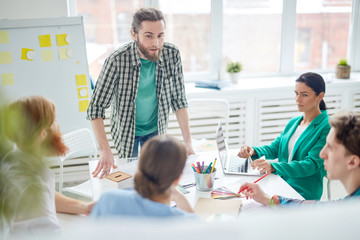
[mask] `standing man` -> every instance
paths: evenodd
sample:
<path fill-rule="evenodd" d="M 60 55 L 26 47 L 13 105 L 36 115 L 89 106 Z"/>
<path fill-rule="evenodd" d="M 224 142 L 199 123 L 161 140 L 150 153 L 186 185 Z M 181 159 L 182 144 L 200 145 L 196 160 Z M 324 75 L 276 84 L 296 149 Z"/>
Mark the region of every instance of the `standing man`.
<path fill-rule="evenodd" d="M 151 137 L 160 134 L 165 134 L 167 129 L 170 107 L 174 111 L 181 130 L 188 154 L 193 154 L 189 125 L 181 59 L 179 51 L 175 46 L 169 43 L 164 43 L 165 31 L 165 21 L 162 12 L 153 8 L 141 8 L 133 15 L 131 34 L 134 41 L 123 46 L 111 54 L 107 59 L 97 81 L 87 114 L 87 118 L 91 121 L 100 149 L 100 161 L 93 174 L 95 178 L 101 172 L 100 179 L 115 166 L 114 159 L 106 137 L 103 120 L 105 116 L 105 109 L 111 106 L 111 133 L 120 158 L 138 156 L 138 147 Z"/>

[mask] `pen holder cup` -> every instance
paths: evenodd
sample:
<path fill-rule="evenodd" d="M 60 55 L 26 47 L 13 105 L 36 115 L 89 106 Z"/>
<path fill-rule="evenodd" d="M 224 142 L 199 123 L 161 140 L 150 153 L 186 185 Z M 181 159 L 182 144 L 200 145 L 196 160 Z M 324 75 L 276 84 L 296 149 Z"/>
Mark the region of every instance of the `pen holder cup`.
<path fill-rule="evenodd" d="M 196 186 L 197 190 L 202 191 L 210 191 L 213 189 L 214 185 L 216 172 L 216 168 L 215 167 L 212 173 L 200 173 L 194 172 Z M 205 170 L 207 167 L 208 166 L 205 166 Z"/>

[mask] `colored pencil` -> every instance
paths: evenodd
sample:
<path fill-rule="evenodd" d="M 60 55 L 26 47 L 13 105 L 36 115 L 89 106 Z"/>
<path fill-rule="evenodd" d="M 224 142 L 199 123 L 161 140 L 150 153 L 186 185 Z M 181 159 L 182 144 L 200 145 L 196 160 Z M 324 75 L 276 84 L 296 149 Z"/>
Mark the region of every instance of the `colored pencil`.
<path fill-rule="evenodd" d="M 212 163 L 212 161 L 208 167 L 205 172 L 207 172 L 211 167 Z"/>
<path fill-rule="evenodd" d="M 256 183 L 264 178 L 270 174 L 272 172 L 269 172 L 265 174 L 261 177 L 252 183 Z M 249 188 L 247 187 L 243 188 L 240 188 L 238 192 L 239 195 L 242 191 L 243 191 Z"/>
<path fill-rule="evenodd" d="M 215 158 L 215 160 L 211 170 L 210 173 L 212 173 L 214 169 L 216 162 L 217 158 Z"/>
<path fill-rule="evenodd" d="M 202 171 L 201 167 L 200 162 L 197 162 L 197 166 L 199 170 L 200 173 L 202 173 Z"/>

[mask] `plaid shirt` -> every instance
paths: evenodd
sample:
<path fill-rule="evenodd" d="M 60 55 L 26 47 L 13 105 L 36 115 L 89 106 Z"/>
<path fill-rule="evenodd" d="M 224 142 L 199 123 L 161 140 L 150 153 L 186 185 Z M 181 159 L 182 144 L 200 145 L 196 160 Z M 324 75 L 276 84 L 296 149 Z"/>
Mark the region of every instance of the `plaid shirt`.
<path fill-rule="evenodd" d="M 87 120 L 99 118 L 105 119 L 105 109 L 111 107 L 111 116 L 110 120 L 111 126 L 111 133 L 120 158 L 127 157 L 131 157 L 133 149 L 135 134 L 135 116 L 136 106 L 135 102 L 137 94 L 139 83 L 141 63 L 135 42 L 131 42 L 123 46 L 111 54 L 106 60 L 95 87 L 87 113 Z M 160 59 L 156 63 L 156 90 L 158 106 L 158 130 L 159 134 L 165 134 L 167 129 L 170 107 L 175 111 L 188 106 L 185 93 L 181 59 L 179 50 L 173 45 L 169 43 L 164 43 Z"/>

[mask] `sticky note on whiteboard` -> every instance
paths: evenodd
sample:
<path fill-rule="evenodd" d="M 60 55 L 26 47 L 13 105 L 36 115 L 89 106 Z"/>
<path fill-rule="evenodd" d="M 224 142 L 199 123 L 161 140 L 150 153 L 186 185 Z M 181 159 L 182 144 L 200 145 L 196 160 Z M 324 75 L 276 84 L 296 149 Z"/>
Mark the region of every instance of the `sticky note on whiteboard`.
<path fill-rule="evenodd" d="M 67 34 L 58 34 L 56 35 L 57 45 L 59 46 L 63 46 L 68 45 L 70 41 L 70 37 L 67 36 Z"/>
<path fill-rule="evenodd" d="M 46 49 L 48 50 L 41 50 L 42 61 L 43 60 L 45 62 L 53 61 L 53 51 L 50 49 Z"/>
<path fill-rule="evenodd" d="M 72 51 L 68 48 L 59 48 L 59 59 L 62 60 L 70 59 L 70 57 L 71 57 L 69 53 Z"/>
<path fill-rule="evenodd" d="M 1 77 L 2 85 L 14 85 L 14 74 L 12 73 L 3 73 L 5 74 L 1 74 Z"/>
<path fill-rule="evenodd" d="M 10 43 L 9 42 L 9 40 L 8 31 L 0 31 L 0 44 Z"/>
<path fill-rule="evenodd" d="M 86 76 L 85 74 L 80 74 L 82 75 L 77 75 L 75 76 L 76 80 L 76 85 L 78 86 L 82 86 L 87 85 Z"/>
<path fill-rule="evenodd" d="M 78 97 L 79 99 L 83 98 L 87 98 L 89 97 L 88 94 L 88 88 L 86 87 L 82 87 L 84 88 L 78 88 Z"/>
<path fill-rule="evenodd" d="M 40 47 L 51 47 L 51 41 L 50 34 L 46 34 L 48 35 L 40 35 L 39 37 L 39 41 Z"/>
<path fill-rule="evenodd" d="M 35 57 L 34 50 L 35 49 L 22 48 L 21 58 L 22 60 L 33 61 L 34 57 Z"/>
<path fill-rule="evenodd" d="M 79 110 L 80 112 L 84 112 L 88 110 L 87 109 L 89 105 L 89 100 L 82 100 L 80 101 L 79 102 Z"/>
<path fill-rule="evenodd" d="M 11 52 L 0 52 L 0 64 L 11 64 L 12 62 L 12 57 Z"/>

